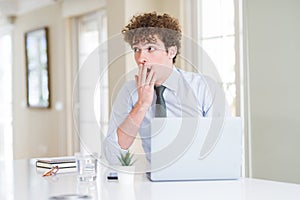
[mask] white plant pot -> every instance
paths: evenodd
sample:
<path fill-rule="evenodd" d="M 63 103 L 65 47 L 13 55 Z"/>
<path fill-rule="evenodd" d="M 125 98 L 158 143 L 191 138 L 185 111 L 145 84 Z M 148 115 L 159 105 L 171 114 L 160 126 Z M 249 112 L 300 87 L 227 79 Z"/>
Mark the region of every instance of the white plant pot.
<path fill-rule="evenodd" d="M 134 183 L 135 173 L 135 166 L 119 166 L 118 169 L 118 180 L 120 184 L 124 184 L 129 185 L 127 184 L 132 184 Z"/>

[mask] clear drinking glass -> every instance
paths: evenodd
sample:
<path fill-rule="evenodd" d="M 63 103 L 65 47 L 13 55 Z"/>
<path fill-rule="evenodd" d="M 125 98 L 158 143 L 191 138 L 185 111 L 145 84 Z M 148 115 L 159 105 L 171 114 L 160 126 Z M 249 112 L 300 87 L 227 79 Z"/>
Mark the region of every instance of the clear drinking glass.
<path fill-rule="evenodd" d="M 96 179 L 97 173 L 97 153 L 89 154 L 79 153 L 75 153 L 76 160 L 77 166 L 77 179 L 80 181 L 88 182 L 97 180 Z"/>

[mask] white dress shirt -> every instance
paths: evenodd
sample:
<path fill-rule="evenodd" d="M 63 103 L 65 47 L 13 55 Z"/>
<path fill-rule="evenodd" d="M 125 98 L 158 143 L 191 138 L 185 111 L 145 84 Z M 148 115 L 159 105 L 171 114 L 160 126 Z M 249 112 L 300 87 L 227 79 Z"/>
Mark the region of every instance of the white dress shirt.
<path fill-rule="evenodd" d="M 166 81 L 163 84 L 166 88 L 163 95 L 166 103 L 167 117 L 218 117 L 230 115 L 228 107 L 223 90 L 221 88 L 217 83 L 210 78 L 199 73 L 187 72 L 174 67 L 173 71 Z M 138 94 L 135 81 L 129 81 L 124 84 L 117 97 L 112 108 L 107 136 L 104 142 L 104 153 L 106 158 L 110 164 L 117 164 L 118 160 L 117 158 L 121 151 L 125 151 L 127 150 L 122 150 L 118 143 L 117 129 L 129 114 L 136 103 L 138 99 Z M 156 95 L 154 91 L 154 95 L 152 105 L 148 110 L 142 123 L 139 130 L 139 136 L 135 139 L 141 139 L 143 148 L 146 154 L 147 159 L 149 160 L 150 146 L 150 124 L 151 120 L 155 115 L 155 109 Z"/>

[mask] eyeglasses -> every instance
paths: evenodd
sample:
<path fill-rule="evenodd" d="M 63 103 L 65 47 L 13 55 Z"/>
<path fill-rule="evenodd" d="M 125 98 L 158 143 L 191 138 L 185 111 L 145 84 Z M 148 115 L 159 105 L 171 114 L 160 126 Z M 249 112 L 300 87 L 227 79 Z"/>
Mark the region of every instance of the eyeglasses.
<path fill-rule="evenodd" d="M 43 177 L 47 176 L 51 176 L 56 174 L 57 173 L 59 169 L 58 166 L 54 166 L 53 168 L 43 174 Z"/>

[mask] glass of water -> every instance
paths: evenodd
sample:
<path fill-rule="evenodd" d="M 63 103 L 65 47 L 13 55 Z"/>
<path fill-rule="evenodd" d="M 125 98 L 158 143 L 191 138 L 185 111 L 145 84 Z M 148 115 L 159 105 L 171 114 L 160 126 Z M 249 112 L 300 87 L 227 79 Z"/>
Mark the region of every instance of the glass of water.
<path fill-rule="evenodd" d="M 88 182 L 97 180 L 96 179 L 97 173 L 97 153 L 88 154 L 80 153 L 75 153 L 76 160 L 77 166 L 77 179 L 80 181 Z"/>

